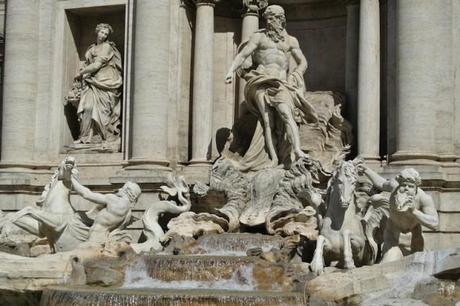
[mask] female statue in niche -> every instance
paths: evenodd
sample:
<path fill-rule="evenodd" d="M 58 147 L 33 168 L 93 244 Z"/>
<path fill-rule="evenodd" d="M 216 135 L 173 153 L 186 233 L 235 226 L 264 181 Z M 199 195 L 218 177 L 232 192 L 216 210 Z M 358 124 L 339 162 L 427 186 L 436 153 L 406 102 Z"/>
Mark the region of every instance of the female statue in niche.
<path fill-rule="evenodd" d="M 120 147 L 120 125 L 121 93 L 123 81 L 122 76 L 122 66 L 121 55 L 114 43 L 108 40 L 109 35 L 114 31 L 109 24 L 102 23 L 97 25 L 95 30 L 97 37 L 97 41 L 88 48 L 85 54 L 85 61 L 83 66 L 77 74 L 75 78 L 74 87 L 66 99 L 71 102 L 77 102 L 77 113 L 80 126 L 80 131 L 78 139 L 74 143 L 74 148 L 90 148 L 101 145 L 102 149 L 108 150 L 118 151 Z"/>

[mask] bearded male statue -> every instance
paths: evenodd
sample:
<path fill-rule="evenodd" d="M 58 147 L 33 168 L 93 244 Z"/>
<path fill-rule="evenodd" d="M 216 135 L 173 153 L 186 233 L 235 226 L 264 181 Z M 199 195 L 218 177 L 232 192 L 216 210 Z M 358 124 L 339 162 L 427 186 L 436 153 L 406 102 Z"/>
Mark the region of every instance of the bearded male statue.
<path fill-rule="evenodd" d="M 390 216 L 386 224 L 384 235 L 383 256 L 382 262 L 392 261 L 401 259 L 403 256 L 420 251 L 424 250 L 424 241 L 422 233 L 422 225 L 434 230 L 438 228 L 438 215 L 432 198 L 420 188 L 421 180 L 419 173 L 414 168 L 408 168 L 403 170 L 397 175 L 395 179 L 387 180 L 380 176 L 375 172 L 362 164 L 358 166 L 359 171 L 363 173 L 370 179 L 374 186 L 382 191 L 386 191 L 391 192 L 390 199 Z"/>
<path fill-rule="evenodd" d="M 286 22 L 285 13 L 282 7 L 277 5 L 269 5 L 262 16 L 266 19 L 267 28 L 255 32 L 248 41 L 243 43 L 226 76 L 226 83 L 232 83 L 236 71 L 247 82 L 245 88 L 245 98 L 249 111 L 257 116 L 264 132 L 254 135 L 250 148 L 245 156 L 250 169 L 263 168 L 282 164 L 288 169 L 293 161 L 307 156 L 301 149 L 298 123 L 317 122 L 318 118 L 312 106 L 305 98 L 305 88 L 303 76 L 307 68 L 307 61 L 301 50 L 297 39 L 289 35 L 285 29 Z M 270 162 L 261 161 L 267 154 Z"/>

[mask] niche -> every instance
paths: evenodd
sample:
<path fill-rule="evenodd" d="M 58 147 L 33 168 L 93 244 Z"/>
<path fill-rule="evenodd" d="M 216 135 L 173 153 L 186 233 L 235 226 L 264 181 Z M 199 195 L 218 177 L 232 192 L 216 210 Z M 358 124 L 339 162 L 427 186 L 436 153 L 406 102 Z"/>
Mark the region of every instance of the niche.
<path fill-rule="evenodd" d="M 107 6 L 78 8 L 65 10 L 65 24 L 64 35 L 65 39 L 64 52 L 64 81 L 63 96 L 66 131 L 63 137 L 64 151 L 69 152 L 75 151 L 107 153 L 120 152 L 122 148 L 122 143 L 124 123 L 123 119 L 127 102 L 127 73 L 128 69 L 127 60 L 126 26 L 128 18 L 126 12 L 126 5 L 113 5 Z M 97 26 L 103 23 L 110 26 Z M 104 35 L 108 35 L 105 40 Z"/>

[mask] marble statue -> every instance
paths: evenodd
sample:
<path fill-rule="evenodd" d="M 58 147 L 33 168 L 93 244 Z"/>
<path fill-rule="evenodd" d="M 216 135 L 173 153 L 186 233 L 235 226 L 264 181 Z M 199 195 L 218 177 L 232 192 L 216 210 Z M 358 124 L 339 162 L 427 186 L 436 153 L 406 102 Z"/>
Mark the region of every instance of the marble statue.
<path fill-rule="evenodd" d="M 389 200 L 389 219 L 386 224 L 384 235 L 383 256 L 382 262 L 398 260 L 408 254 L 424 250 L 424 240 L 422 232 L 422 225 L 432 230 L 436 230 L 439 222 L 437 212 L 432 198 L 420 188 L 421 182 L 421 178 L 418 172 L 412 168 L 408 168 L 401 171 L 394 179 L 388 180 L 385 179 L 369 168 L 361 164 L 358 169 L 362 172 L 371 180 L 375 187 L 383 191 L 391 192 Z"/>
<path fill-rule="evenodd" d="M 318 178 L 322 168 L 318 162 L 310 158 L 302 158 L 292 164 L 290 169 L 285 172 L 283 178 L 280 180 L 279 185 L 270 207 L 269 213 L 265 216 L 267 232 L 270 234 L 277 234 L 283 236 L 301 235 L 311 240 L 317 240 L 318 230 L 319 208 L 322 202 L 322 197 L 321 190 L 313 185 L 318 182 Z"/>
<path fill-rule="evenodd" d="M 179 217 L 172 219 L 168 226 L 169 230 L 166 236 L 196 237 L 209 233 L 238 232 L 245 228 L 256 228 L 263 229 L 270 234 L 275 234 L 283 236 L 301 235 L 310 240 L 315 240 L 318 232 L 318 208 L 321 204 L 322 198 L 320 190 L 313 186 L 318 183 L 321 170 L 319 163 L 307 157 L 303 157 L 293 163 L 291 169 L 274 168 L 261 170 L 251 176 L 240 171 L 234 161 L 227 159 L 218 159 L 213 166 L 209 186 L 200 183 L 196 183 L 193 190 L 198 196 L 205 197 L 210 190 L 223 192 L 225 196 L 225 204 L 211 213 L 202 213 L 196 214 L 192 212 L 183 213 Z"/>
<path fill-rule="evenodd" d="M 109 35 L 113 32 L 112 27 L 108 24 L 101 23 L 96 26 L 96 43 L 91 45 L 87 50 L 85 54 L 85 61 L 82 67 L 75 77 L 74 86 L 66 99 L 76 105 L 80 128 L 80 132 L 78 138 L 74 143 L 73 148 L 91 148 L 99 145 L 112 150 L 118 151 L 120 147 L 120 124 L 121 94 L 123 82 L 122 76 L 123 72 L 121 55 L 114 43 L 108 40 Z"/>
<path fill-rule="evenodd" d="M 130 243 L 131 237 L 123 230 L 132 222 L 131 211 L 141 193 L 140 187 L 132 182 L 128 182 L 114 194 L 102 194 L 93 192 L 79 182 L 79 174 L 74 157 L 66 157 L 61 163 L 42 193 L 35 206 L 29 206 L 15 213 L 7 214 L 0 219 L 0 228 L 4 228 L 6 224 L 13 224 L 37 237 L 42 237 L 47 239 L 53 253 L 73 250 L 84 245 L 99 245 L 125 241 Z M 70 194 L 72 189 L 87 200 L 95 203 L 94 208 L 86 213 L 77 212 L 70 202 Z"/>
<path fill-rule="evenodd" d="M 43 192 L 35 206 L 29 206 L 15 213 L 5 215 L 0 221 L 0 227 L 3 228 L 7 223 L 11 223 L 32 234 L 39 237 L 46 237 L 50 245 L 53 252 L 59 252 L 71 250 L 75 248 L 81 243 L 87 240 L 88 236 L 88 226 L 85 224 L 72 206 L 70 200 L 70 194 L 72 186 L 71 178 L 72 174 L 72 170 L 76 170 L 75 159 L 72 157 L 66 157 L 61 163 L 49 182 L 45 187 Z"/>
<path fill-rule="evenodd" d="M 300 143 L 298 122 L 314 122 L 318 120 L 316 113 L 311 104 L 304 97 L 304 82 L 303 75 L 307 68 L 307 61 L 301 50 L 297 39 L 289 35 L 285 30 L 286 22 L 283 8 L 277 5 L 269 5 L 263 15 L 267 22 L 267 28 L 254 33 L 247 42 L 243 43 L 226 76 L 226 83 L 232 83 L 236 71 L 246 80 L 245 93 L 245 99 L 248 107 L 252 113 L 256 114 L 262 124 L 261 129 L 264 131 L 253 135 L 257 138 L 265 138 L 248 154 L 254 156 L 253 164 L 259 164 L 264 152 L 268 153 L 272 166 L 284 164 L 287 169 L 292 161 L 305 156 Z M 258 139 L 253 139 L 254 144 Z"/>
<path fill-rule="evenodd" d="M 128 181 L 114 194 L 103 194 L 94 192 L 81 184 L 78 179 L 78 171 L 72 171 L 71 182 L 74 189 L 77 193 L 85 199 L 95 204 L 94 208 L 87 215 L 95 215 L 94 220 L 89 230 L 88 242 L 98 244 L 105 243 L 111 240 L 125 239 L 130 237 L 123 237 L 123 233 L 119 233 L 131 222 L 132 208 L 136 204 L 141 192 L 140 187 L 135 183 Z"/>
<path fill-rule="evenodd" d="M 367 250 L 368 240 L 374 241 L 374 238 L 368 235 L 374 235 L 374 228 L 381 225 L 380 219 L 384 218 L 386 214 L 378 214 L 379 210 L 387 209 L 383 206 L 378 209 L 371 209 L 370 212 L 374 216 L 368 216 L 363 220 L 364 211 L 367 209 L 367 205 L 360 207 L 356 192 L 358 181 L 358 167 L 362 162 L 358 159 L 351 161 L 345 161 L 340 164 L 336 170 L 328 185 L 325 205 L 327 210 L 322 220 L 320 230 L 320 234 L 317 239 L 316 247 L 310 267 L 313 272 L 320 274 L 323 272 L 325 265 L 335 261 L 339 261 L 339 266 L 348 269 L 354 268 L 366 264 L 372 264 L 378 249 Z M 366 223 L 367 220 L 372 220 L 377 219 L 379 221 Z M 372 243 L 371 246 L 376 247 L 376 243 Z M 368 225 L 372 229 L 365 229 Z"/>
<path fill-rule="evenodd" d="M 142 231 L 147 241 L 131 245 L 135 252 L 139 253 L 141 252 L 160 251 L 163 249 L 162 242 L 166 240 L 164 231 L 158 222 L 159 216 L 164 213 L 180 214 L 188 211 L 191 207 L 189 188 L 183 177 L 170 177 L 166 186 L 162 186 L 160 187 L 163 192 L 167 194 L 166 198 L 160 197 L 160 201 L 155 202 L 148 208 L 146 210 L 142 218 L 144 227 Z M 178 227 L 184 226 L 181 223 Z"/>
<path fill-rule="evenodd" d="M 346 100 L 340 93 L 328 91 L 307 91 L 305 94 L 306 99 L 310 102 L 317 114 L 319 121 L 315 124 L 301 124 L 299 128 L 302 150 L 306 152 L 313 158 L 319 161 L 324 171 L 333 172 L 335 168 L 335 164 L 343 159 L 349 152 L 352 139 L 352 129 L 350 123 L 344 119 L 341 113 Z"/>

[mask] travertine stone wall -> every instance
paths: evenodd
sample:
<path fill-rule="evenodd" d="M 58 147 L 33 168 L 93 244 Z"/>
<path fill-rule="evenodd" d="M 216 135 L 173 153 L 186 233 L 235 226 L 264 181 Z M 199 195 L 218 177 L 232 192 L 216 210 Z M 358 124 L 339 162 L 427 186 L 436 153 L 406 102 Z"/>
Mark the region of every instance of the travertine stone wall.
<path fill-rule="evenodd" d="M 238 98 L 236 95 L 236 82 L 229 84 L 225 84 L 225 76 L 232 62 L 238 46 L 240 39 L 241 20 L 221 17 L 215 17 L 214 49 L 214 57 L 213 64 L 214 76 L 213 85 L 214 89 L 213 100 L 213 120 L 212 131 L 214 139 L 217 131 L 222 128 L 232 128 L 235 115 L 235 109 Z M 213 144 L 212 157 L 217 157 L 216 141 L 214 140 Z"/>
<path fill-rule="evenodd" d="M 167 153 L 168 139 L 167 140 L 168 118 L 169 86 L 169 75 L 171 59 L 169 50 L 170 46 L 170 20 L 171 0 L 137 0 L 135 4 L 136 19 L 134 29 L 135 33 L 134 52 L 133 98 L 132 117 L 132 128 L 130 137 L 132 141 L 130 161 L 134 163 L 149 163 L 165 165 L 169 164 Z"/>
<path fill-rule="evenodd" d="M 454 134 L 454 151 L 458 162 L 460 155 L 460 56 L 457 55 L 460 54 L 460 1 L 452 1 L 452 24 L 453 46 L 452 44 L 453 51 L 452 53 L 453 57 L 454 81 L 454 124 L 453 128 Z"/>
<path fill-rule="evenodd" d="M 452 20 L 453 16 L 451 0 L 430 1 L 426 0 L 396 1 L 396 55 L 397 59 L 396 76 L 397 125 L 396 148 L 397 152 L 393 155 L 393 159 L 398 160 L 416 159 L 420 158 L 433 160 L 452 157 L 453 153 L 453 115 L 454 105 L 453 93 Z"/>
<path fill-rule="evenodd" d="M 360 5 L 359 42 L 358 84 L 357 131 L 355 134 L 357 137 L 357 144 L 358 154 L 367 160 L 380 161 L 379 151 L 380 137 L 380 43 L 380 9 L 378 0 L 361 0 Z"/>
<path fill-rule="evenodd" d="M 35 110 L 34 114 L 35 122 L 33 144 L 34 147 L 33 152 L 34 156 L 33 159 L 37 162 L 46 161 L 50 159 L 50 154 L 49 139 L 54 134 L 51 128 L 51 121 L 49 116 L 45 115 L 50 113 L 51 108 L 53 80 L 48 76 L 52 74 L 53 66 L 53 56 L 54 52 L 53 48 L 55 28 L 55 19 L 56 11 L 55 7 L 56 1 L 50 0 L 43 0 L 39 2 L 38 11 L 38 21 L 37 25 L 38 31 L 38 42 L 36 51 L 37 57 L 37 72 L 38 74 L 36 88 L 37 92 Z M 58 148 L 51 148 L 51 151 L 57 152 Z M 56 136 L 60 133 L 55 133 Z"/>
<path fill-rule="evenodd" d="M 296 20 L 290 21 L 287 14 L 288 21 L 287 26 L 288 33 L 298 39 L 300 46 L 308 61 L 308 68 L 305 75 L 305 79 L 307 90 L 313 91 L 324 90 L 333 90 L 343 92 L 345 91 L 345 60 L 346 38 L 346 17 L 345 15 L 316 20 L 304 20 L 300 21 Z"/>
<path fill-rule="evenodd" d="M 192 156 L 191 161 L 194 163 L 206 163 L 211 160 L 211 151 L 213 112 L 213 94 L 214 90 L 213 86 L 214 72 L 212 59 L 214 58 L 214 29 L 215 25 L 214 18 L 214 13 L 215 1 L 211 0 L 200 0 L 196 2 L 196 10 L 195 27 L 193 80 L 192 121 Z"/>
<path fill-rule="evenodd" d="M 35 111 L 35 104 L 37 93 L 38 67 L 38 55 L 37 51 L 39 36 L 38 20 L 40 0 L 18 0 L 16 1 L 8 1 L 7 5 L 8 17 L 6 21 L 6 37 L 4 79 L 3 111 L 2 128 L 2 146 L 1 151 L 2 163 L 22 163 L 31 162 L 33 158 Z"/>
<path fill-rule="evenodd" d="M 176 149 L 177 147 L 177 160 L 181 163 L 188 163 L 190 156 L 190 136 L 189 134 L 190 126 L 191 94 L 193 66 L 193 20 L 195 20 L 195 9 L 190 5 L 182 4 L 180 8 L 180 29 L 178 35 L 180 37 L 179 46 L 179 74 L 177 116 L 177 125 L 178 131 Z"/>

